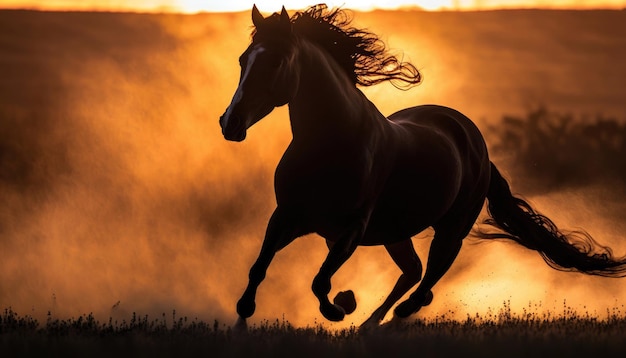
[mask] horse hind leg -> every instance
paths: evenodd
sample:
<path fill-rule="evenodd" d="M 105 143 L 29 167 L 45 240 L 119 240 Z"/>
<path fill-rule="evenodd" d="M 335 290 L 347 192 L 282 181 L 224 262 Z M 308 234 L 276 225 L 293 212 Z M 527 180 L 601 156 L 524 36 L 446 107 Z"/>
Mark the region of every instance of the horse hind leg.
<path fill-rule="evenodd" d="M 407 300 L 399 304 L 395 309 L 394 314 L 400 318 L 405 318 L 417 312 L 420 308 L 429 304 L 433 300 L 432 288 L 443 276 L 449 269 L 456 258 L 461 248 L 463 239 L 468 235 L 482 207 L 483 203 L 482 201 L 478 204 L 464 216 L 449 217 L 441 222 L 434 226 L 435 231 L 435 235 L 431 244 L 426 270 L 424 277 L 417 289 L 410 296 Z"/>
<path fill-rule="evenodd" d="M 423 280 L 414 293 L 411 294 L 410 298 L 398 305 L 394 311 L 396 315 L 401 318 L 405 318 L 416 312 L 423 306 L 427 305 L 432 298 L 432 294 L 431 289 L 448 270 L 458 254 L 460 250 L 464 236 L 458 235 L 447 235 L 436 233 L 430 248 L 426 271 Z"/>
<path fill-rule="evenodd" d="M 402 272 L 391 292 L 380 307 L 378 307 L 366 321 L 361 325 L 360 329 L 365 329 L 377 327 L 384 318 L 393 305 L 411 288 L 420 281 L 422 274 L 422 264 L 415 250 L 411 238 L 397 243 L 385 245 L 387 251 L 393 260 Z"/>

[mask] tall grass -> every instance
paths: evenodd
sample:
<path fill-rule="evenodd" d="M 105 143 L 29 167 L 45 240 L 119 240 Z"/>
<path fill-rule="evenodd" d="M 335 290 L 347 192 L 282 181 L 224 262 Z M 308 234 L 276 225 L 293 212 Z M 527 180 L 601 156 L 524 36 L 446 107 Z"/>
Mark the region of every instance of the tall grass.
<path fill-rule="evenodd" d="M 185 317 L 176 317 L 175 310 L 170 317 L 164 314 L 156 319 L 133 314 L 130 320 L 99 322 L 91 314 L 65 320 L 53 319 L 50 315 L 44 325 L 29 316 L 21 316 L 9 308 L 0 317 L 0 356 L 88 356 L 92 357 L 115 356 L 155 357 L 203 355 L 213 357 L 267 357 L 271 356 L 324 357 L 367 357 L 411 355 L 426 357 L 459 356 L 494 357 L 541 357 L 545 356 L 592 357 L 605 355 L 622 356 L 626 351 L 626 317 L 620 309 L 609 310 L 603 319 L 586 313 L 580 314 L 565 305 L 561 313 L 534 313 L 531 307 L 519 314 L 512 313 L 509 302 L 505 302 L 498 312 L 484 315 L 468 316 L 466 320 L 456 321 L 441 316 L 433 319 L 420 319 L 384 325 L 378 330 L 361 332 L 355 327 L 339 330 L 332 330 L 320 324 L 304 327 L 294 327 L 289 322 L 278 320 L 253 326 L 243 333 L 218 322 L 205 322 Z"/>

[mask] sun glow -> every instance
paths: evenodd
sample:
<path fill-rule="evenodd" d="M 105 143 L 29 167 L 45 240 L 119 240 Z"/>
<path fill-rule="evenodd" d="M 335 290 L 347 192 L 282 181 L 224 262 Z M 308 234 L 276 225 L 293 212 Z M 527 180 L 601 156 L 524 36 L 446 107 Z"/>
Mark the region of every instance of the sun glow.
<path fill-rule="evenodd" d="M 206 0 L 135 0 L 131 1 L 115 0 L 3 0 L 0 8 L 22 8 L 43 10 L 120 11 L 194 13 L 205 12 L 229 12 L 250 10 L 255 3 L 262 12 L 275 12 L 283 5 L 290 10 L 305 8 L 319 1 L 303 0 L 232 0 L 228 1 Z M 443 10 L 478 10 L 512 8 L 558 8 L 581 9 L 604 8 L 615 9 L 626 8 L 626 0 L 328 0 L 324 2 L 330 7 L 340 7 L 363 11 L 369 11 L 379 9 L 420 9 L 432 11 Z"/>
<path fill-rule="evenodd" d="M 384 1 L 376 0 L 364 0 L 360 1 L 354 0 L 330 0 L 324 2 L 330 7 L 340 7 L 353 9 L 363 11 L 369 11 L 377 9 L 415 9 L 436 10 L 454 7 L 454 0 L 388 0 Z M 276 11 L 284 3 L 287 9 L 300 9 L 308 7 L 313 3 L 309 0 L 293 0 L 287 1 L 262 0 L 254 2 L 261 11 Z M 232 1 L 234 2 L 215 4 L 209 5 L 208 11 L 219 11 L 221 6 L 225 12 L 235 7 L 239 10 L 246 10 L 250 8 L 252 1 L 246 0 Z"/>

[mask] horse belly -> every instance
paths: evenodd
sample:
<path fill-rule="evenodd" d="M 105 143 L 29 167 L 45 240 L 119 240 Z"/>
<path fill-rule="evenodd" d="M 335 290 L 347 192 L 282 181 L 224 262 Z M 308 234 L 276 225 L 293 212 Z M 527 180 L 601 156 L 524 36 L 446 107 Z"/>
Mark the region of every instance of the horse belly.
<path fill-rule="evenodd" d="M 395 239 L 402 240 L 415 235 L 434 224 L 449 211 L 458 195 L 461 182 L 462 171 L 459 157 L 454 150 L 444 148 L 439 151 L 432 147 L 427 156 L 416 154 L 401 158 L 388 180 L 379 198 L 372 214 L 363 244 L 370 245 L 385 243 Z M 431 155 L 435 152 L 440 155 Z"/>
<path fill-rule="evenodd" d="M 418 194 L 405 192 L 387 197 L 384 202 L 376 206 L 369 223 L 363 243 L 365 245 L 375 245 L 389 242 L 395 240 L 399 241 L 404 240 L 417 234 L 431 226 L 446 213 L 451 205 L 450 200 L 442 200 L 435 195 L 420 193 Z"/>

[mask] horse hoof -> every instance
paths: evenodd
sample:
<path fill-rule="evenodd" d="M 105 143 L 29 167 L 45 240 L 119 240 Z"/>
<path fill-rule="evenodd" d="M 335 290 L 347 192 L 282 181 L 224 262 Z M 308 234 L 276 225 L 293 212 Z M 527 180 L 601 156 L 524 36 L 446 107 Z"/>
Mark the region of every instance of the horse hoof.
<path fill-rule="evenodd" d="M 405 318 L 419 311 L 421 307 L 427 306 L 432 303 L 434 297 L 433 292 L 429 290 L 421 301 L 419 301 L 413 297 L 411 297 L 405 301 L 399 304 L 393 312 L 400 318 Z"/>
<path fill-rule="evenodd" d="M 420 305 L 423 306 L 427 306 L 431 304 L 434 298 L 433 292 L 429 290 L 426 295 L 422 304 Z"/>
<path fill-rule="evenodd" d="M 246 299 L 242 298 L 238 301 L 237 306 L 237 312 L 240 317 L 244 319 L 251 317 L 255 311 L 256 305 L 254 301 L 244 300 Z"/>
<path fill-rule="evenodd" d="M 327 306 L 326 305 L 320 306 L 320 311 L 325 318 L 329 320 L 334 322 L 338 322 L 343 320 L 345 316 L 345 312 L 344 309 L 340 306 L 336 304 L 332 304 Z"/>
<path fill-rule="evenodd" d="M 394 311 L 395 315 L 399 317 L 400 318 L 406 318 L 413 314 L 417 312 L 421 306 L 413 300 L 411 299 L 407 299 L 407 300 L 401 303 L 396 307 Z"/>
<path fill-rule="evenodd" d="M 338 293 L 333 300 L 333 304 L 340 306 L 344 311 L 347 316 L 355 311 L 357 305 L 356 301 L 355 296 L 352 290 L 344 291 Z"/>

